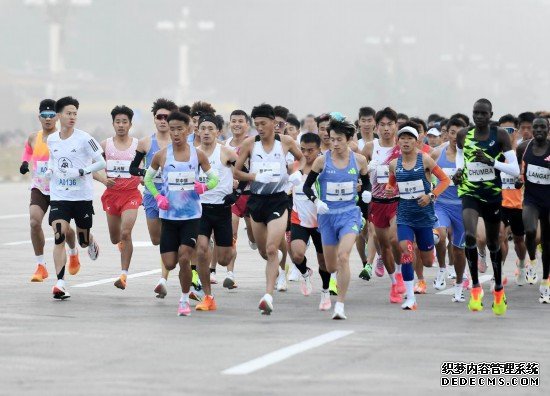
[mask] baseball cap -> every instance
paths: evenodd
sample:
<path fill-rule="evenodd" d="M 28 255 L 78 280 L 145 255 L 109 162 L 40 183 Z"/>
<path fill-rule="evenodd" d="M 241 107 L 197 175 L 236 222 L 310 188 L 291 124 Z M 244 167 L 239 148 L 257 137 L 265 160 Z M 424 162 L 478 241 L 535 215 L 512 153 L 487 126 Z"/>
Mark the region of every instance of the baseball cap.
<path fill-rule="evenodd" d="M 397 137 L 404 133 L 408 133 L 408 134 L 412 135 L 418 140 L 419 135 L 416 129 L 410 126 L 406 126 L 402 128 L 397 132 Z"/>
<path fill-rule="evenodd" d="M 440 136 L 441 134 L 441 132 L 436 128 L 431 128 L 427 133 L 427 135 Z"/>

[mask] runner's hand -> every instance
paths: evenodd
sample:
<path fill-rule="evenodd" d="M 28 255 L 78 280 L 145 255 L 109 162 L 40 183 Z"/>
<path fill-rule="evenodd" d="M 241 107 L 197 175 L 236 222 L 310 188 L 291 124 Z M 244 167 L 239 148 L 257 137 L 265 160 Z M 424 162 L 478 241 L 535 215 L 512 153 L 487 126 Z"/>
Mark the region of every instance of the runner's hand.
<path fill-rule="evenodd" d="M 65 177 L 70 178 L 74 178 L 81 177 L 80 174 L 79 169 L 73 168 L 68 168 L 61 171 L 61 172 L 64 176 Z"/>
<path fill-rule="evenodd" d="M 230 194 L 227 194 L 223 199 L 224 206 L 225 205 L 232 205 L 237 201 L 238 197 L 238 196 L 235 191 Z"/>
<path fill-rule="evenodd" d="M 417 201 L 420 207 L 424 207 L 430 204 L 431 202 L 430 196 L 426 194 L 423 195 L 417 199 Z"/>
<path fill-rule="evenodd" d="M 480 162 L 490 166 L 494 166 L 494 160 L 486 155 L 482 150 L 478 149 L 476 152 L 475 159 L 476 162 Z"/>
<path fill-rule="evenodd" d="M 372 198 L 372 193 L 369 191 L 363 191 L 362 195 L 361 193 L 361 198 L 363 202 L 367 204 L 371 202 Z"/>
<path fill-rule="evenodd" d="M 462 169 L 457 169 L 455 173 L 452 177 L 453 184 L 457 186 L 460 185 L 462 179 L 463 171 Z"/>
<path fill-rule="evenodd" d="M 288 180 L 292 185 L 297 186 L 301 184 L 302 179 L 302 175 L 300 171 L 296 171 L 289 176 Z"/>
<path fill-rule="evenodd" d="M 23 161 L 20 167 L 20 173 L 23 175 L 29 172 L 29 165 L 27 161 Z"/>
<path fill-rule="evenodd" d="M 328 213 L 329 211 L 328 205 L 326 203 L 319 199 L 316 199 L 315 203 L 317 210 L 317 214 L 323 215 L 324 214 Z"/>
<path fill-rule="evenodd" d="M 104 184 L 107 188 L 113 187 L 116 184 L 115 179 L 111 178 L 106 178 Z"/>

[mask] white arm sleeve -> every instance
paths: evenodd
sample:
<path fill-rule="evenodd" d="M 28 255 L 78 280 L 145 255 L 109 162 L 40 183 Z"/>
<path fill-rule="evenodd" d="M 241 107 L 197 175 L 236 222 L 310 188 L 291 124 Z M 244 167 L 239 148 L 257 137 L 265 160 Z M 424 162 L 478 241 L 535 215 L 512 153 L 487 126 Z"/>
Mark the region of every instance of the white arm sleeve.
<path fill-rule="evenodd" d="M 86 174 L 93 173 L 91 172 L 96 172 L 106 167 L 106 162 L 101 153 L 100 153 L 93 158 L 94 162 L 90 165 L 83 169 Z"/>
<path fill-rule="evenodd" d="M 459 169 L 463 169 L 464 167 L 464 156 L 463 149 L 462 149 L 457 146 L 457 152 L 455 162 L 456 160 L 456 168 Z"/>
<path fill-rule="evenodd" d="M 512 149 L 504 153 L 505 160 L 506 162 L 495 161 L 494 167 L 500 171 L 515 177 L 519 176 L 520 171 L 519 166 L 517 160 L 516 154 Z"/>

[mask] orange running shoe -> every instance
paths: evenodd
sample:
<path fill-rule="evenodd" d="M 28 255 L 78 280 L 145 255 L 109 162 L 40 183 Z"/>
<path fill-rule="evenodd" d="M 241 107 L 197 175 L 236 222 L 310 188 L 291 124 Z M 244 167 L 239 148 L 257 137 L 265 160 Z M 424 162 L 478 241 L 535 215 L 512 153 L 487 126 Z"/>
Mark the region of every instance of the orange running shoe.
<path fill-rule="evenodd" d="M 36 269 L 31 279 L 31 282 L 41 282 L 48 277 L 48 273 L 47 270 L 44 265 L 40 264 L 38 264 Z"/>
<path fill-rule="evenodd" d="M 402 294 L 406 292 L 406 286 L 405 286 L 403 278 L 402 273 L 396 273 L 395 276 L 397 287 L 397 291 Z"/>
<path fill-rule="evenodd" d="M 397 284 L 393 284 L 391 285 L 390 294 L 390 303 L 402 303 L 403 299 L 401 293 L 399 293 Z"/>
<path fill-rule="evenodd" d="M 79 272 L 80 268 L 80 264 L 78 252 L 74 255 L 69 255 L 69 265 L 68 270 L 71 275 L 75 275 Z"/>
<path fill-rule="evenodd" d="M 127 275 L 125 274 L 121 274 L 119 278 L 115 281 L 114 286 L 118 288 L 123 290 L 126 288 L 127 282 Z"/>
<path fill-rule="evenodd" d="M 196 310 L 199 311 L 213 311 L 217 309 L 217 306 L 214 297 L 211 295 L 205 295 L 203 299 L 200 303 L 196 305 Z"/>
<path fill-rule="evenodd" d="M 419 280 L 414 287 L 414 293 L 417 294 L 426 294 L 426 283 L 424 279 L 420 280 Z"/>

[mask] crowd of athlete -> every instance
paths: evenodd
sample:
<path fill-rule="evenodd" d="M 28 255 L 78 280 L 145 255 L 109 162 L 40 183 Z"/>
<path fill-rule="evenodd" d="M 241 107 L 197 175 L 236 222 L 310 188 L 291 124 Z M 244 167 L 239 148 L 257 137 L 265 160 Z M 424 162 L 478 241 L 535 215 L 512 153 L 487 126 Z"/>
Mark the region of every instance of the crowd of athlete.
<path fill-rule="evenodd" d="M 120 275 L 113 286 L 125 290 L 133 251 L 132 231 L 142 205 L 152 245 L 159 246 L 162 275 L 154 289 L 158 298 L 166 297 L 168 274 L 179 265 L 180 298 L 177 311 L 180 316 L 191 315 L 190 299 L 198 301 L 195 310 L 210 311 L 218 309 L 211 285 L 216 283 L 216 265 L 227 267 L 223 288 L 235 289 L 236 244 L 240 218 L 245 220 L 249 245 L 266 261 L 265 292 L 258 305 L 262 314 L 272 314 L 274 291 L 286 291 L 288 280 L 299 281 L 302 295 L 311 295 L 313 273 L 305 254 L 312 241 L 322 286 L 319 309 L 325 311 L 332 309 L 331 294 L 336 296 L 332 319 L 346 319 L 344 304 L 350 280 L 350 255 L 355 245 L 363 266 L 359 277 L 369 282 L 373 273 L 390 280 L 389 301 L 407 310 L 418 310 L 417 295 L 427 293 L 423 267 L 440 266 L 432 288 L 443 291 L 449 279 L 455 279 L 452 302 L 465 302 L 464 291 L 470 289 L 468 307 L 472 311 L 482 311 L 484 294 L 478 273 L 487 271 L 486 249 L 492 265 L 492 311 L 503 316 L 507 308 L 502 269 L 512 240 L 517 257 L 515 283 L 519 286 L 538 283 L 537 250 L 541 251 L 542 270 L 539 303 L 550 303 L 550 201 L 545 198 L 550 192 L 550 148 L 548 118 L 532 113 L 504 116 L 494 122 L 491 102 L 483 98 L 474 103 L 472 120 L 460 113 L 445 119 L 433 114 L 427 121 L 408 117 L 387 107 L 377 112 L 368 106 L 360 109 L 355 125 L 338 112 L 307 117 L 303 124 L 284 107 L 262 104 L 253 108 L 249 116 L 243 109 L 231 112 L 229 124 L 232 136 L 223 143 L 219 138 L 224 122 L 208 102 L 179 107 L 171 100 L 157 99 L 152 108 L 156 132 L 141 139 L 129 136 L 134 112 L 127 106 L 116 106 L 111 112 L 115 135 L 101 142 L 75 127 L 80 102 L 69 96 L 58 100 L 46 99 L 39 104 L 40 131 L 30 135 L 25 145 L 20 173 L 31 172 L 30 227 L 37 268 L 31 280 L 38 283 L 47 278 L 42 221 L 49 208 L 49 221 L 54 237 L 54 261 L 57 280 L 52 291 L 54 299 L 62 300 L 71 297 L 65 281 L 65 268 L 73 276 L 81 269 L 77 243 L 96 261 L 100 249 L 92 234 L 94 179 L 106 186 L 101 201 L 106 214 L 110 238 L 120 251 Z"/>

